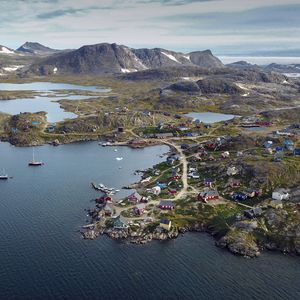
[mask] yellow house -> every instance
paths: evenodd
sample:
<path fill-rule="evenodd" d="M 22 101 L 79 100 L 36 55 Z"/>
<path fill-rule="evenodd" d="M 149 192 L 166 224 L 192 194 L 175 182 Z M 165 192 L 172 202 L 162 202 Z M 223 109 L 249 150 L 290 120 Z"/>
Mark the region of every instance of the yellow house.
<path fill-rule="evenodd" d="M 160 227 L 168 231 L 170 231 L 171 227 L 171 222 L 170 220 L 162 219 L 160 222 Z"/>

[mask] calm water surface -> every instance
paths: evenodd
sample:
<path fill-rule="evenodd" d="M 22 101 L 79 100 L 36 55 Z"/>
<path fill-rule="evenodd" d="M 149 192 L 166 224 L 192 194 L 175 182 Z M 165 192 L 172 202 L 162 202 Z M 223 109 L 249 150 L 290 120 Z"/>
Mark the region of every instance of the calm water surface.
<path fill-rule="evenodd" d="M 65 95 L 58 93 L 64 90 L 69 90 L 97 92 L 100 93 L 110 91 L 105 89 L 94 86 L 82 86 L 78 85 L 57 83 L 45 82 L 34 82 L 32 83 L 17 84 L 5 83 L 0 83 L 0 90 L 9 91 L 17 91 L 15 90 L 30 91 L 41 92 L 43 96 L 39 96 L 32 98 L 22 98 L 14 100 L 0 101 L 0 111 L 13 115 L 22 112 L 29 112 L 33 113 L 41 111 L 47 112 L 47 118 L 49 122 L 56 122 L 61 121 L 67 118 L 77 118 L 76 114 L 64 111 L 56 101 L 61 99 L 68 100 L 83 100 L 91 98 L 91 96 L 77 95 Z"/>
<path fill-rule="evenodd" d="M 84 209 L 94 206 L 90 200 L 98 195 L 88 184 L 93 180 L 118 188 L 135 181 L 140 177 L 132 175 L 135 169 L 144 169 L 163 160 L 159 155 L 168 151 L 168 147 L 162 146 L 153 147 L 142 150 L 134 150 L 127 148 L 118 148 L 118 152 L 114 152 L 112 148 L 99 147 L 96 142 L 65 145 L 57 147 L 45 146 L 36 148 L 36 158 L 45 161 L 45 166 L 38 168 L 26 167 L 32 153 L 31 148 L 20 148 L 12 147 L 6 143 L 0 143 L 0 167 L 5 167 L 8 173 L 15 178 L 0 183 L 0 299 L 159 299 L 300 299 L 300 259 L 276 254 L 266 254 L 258 259 L 248 260 L 234 256 L 214 246 L 214 241 L 210 236 L 203 234 L 188 234 L 175 240 L 164 242 L 155 242 L 142 246 L 132 245 L 102 237 L 94 241 L 84 241 L 77 231 L 86 220 Z M 122 161 L 115 161 L 116 156 L 125 157 Z"/>
<path fill-rule="evenodd" d="M 237 116 L 234 116 L 236 115 L 217 113 L 209 112 L 199 112 L 201 113 L 196 112 L 192 112 L 185 115 L 185 116 L 193 118 L 200 121 L 204 123 L 209 123 L 209 124 L 223 121 L 227 121 L 232 119 Z"/>

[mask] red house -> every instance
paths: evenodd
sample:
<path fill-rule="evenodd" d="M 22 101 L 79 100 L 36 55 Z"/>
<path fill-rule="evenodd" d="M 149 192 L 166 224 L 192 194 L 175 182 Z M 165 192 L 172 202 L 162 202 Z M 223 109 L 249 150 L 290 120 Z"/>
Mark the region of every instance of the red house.
<path fill-rule="evenodd" d="M 206 190 L 208 191 L 204 191 L 200 193 L 199 192 L 198 199 L 199 201 L 203 201 L 205 202 L 213 200 L 215 200 L 219 199 L 219 194 L 217 190 Z"/>
<path fill-rule="evenodd" d="M 158 207 L 161 209 L 166 210 L 171 210 L 175 209 L 175 205 L 174 201 L 166 200 L 161 200 Z"/>

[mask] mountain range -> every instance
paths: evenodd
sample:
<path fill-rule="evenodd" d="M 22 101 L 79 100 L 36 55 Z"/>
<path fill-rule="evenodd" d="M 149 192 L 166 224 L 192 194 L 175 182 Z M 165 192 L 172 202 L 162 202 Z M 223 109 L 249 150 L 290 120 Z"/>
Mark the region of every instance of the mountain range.
<path fill-rule="evenodd" d="M 102 43 L 100 44 L 84 46 L 76 50 L 56 54 L 41 60 L 31 65 L 28 71 L 35 74 L 48 75 L 55 73 L 92 74 L 117 73 L 128 73 L 150 69 L 175 66 L 196 66 L 208 68 L 217 68 L 224 67 L 223 63 L 212 54 L 210 50 L 193 52 L 186 54 L 181 53 L 159 48 L 151 49 L 134 49 L 126 46 L 114 44 Z"/>
<path fill-rule="evenodd" d="M 200 67 L 207 70 L 228 67 L 241 70 L 252 69 L 267 71 L 274 71 L 282 73 L 299 73 L 299 65 L 283 65 L 273 64 L 266 66 L 253 65 L 243 61 L 236 62 L 225 66 L 218 58 L 214 56 L 210 50 L 182 53 L 160 48 L 149 49 L 145 48 L 140 49 L 136 49 L 122 45 L 105 43 L 83 46 L 78 49 L 72 50 L 60 50 L 52 49 L 36 42 L 27 42 L 15 50 L 5 46 L 0 46 L 0 75 L 7 75 L 12 73 L 40 75 L 87 74 L 120 74 L 131 75 L 127 78 L 146 78 L 158 76 L 165 77 L 172 73 L 176 72 L 190 76 L 201 73 Z"/>

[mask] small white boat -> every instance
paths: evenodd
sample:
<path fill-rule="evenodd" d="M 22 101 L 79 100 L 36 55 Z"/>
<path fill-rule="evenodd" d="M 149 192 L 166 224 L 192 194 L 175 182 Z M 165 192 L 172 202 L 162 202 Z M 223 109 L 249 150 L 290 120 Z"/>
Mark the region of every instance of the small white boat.
<path fill-rule="evenodd" d="M 7 180 L 8 179 L 8 175 L 6 174 L 5 169 L 2 169 L 2 172 L 0 174 L 0 180 Z"/>
<path fill-rule="evenodd" d="M 119 161 L 123 160 L 123 157 L 117 157 L 116 160 Z"/>
<path fill-rule="evenodd" d="M 117 152 L 119 150 L 115 149 L 114 148 L 114 152 Z"/>

